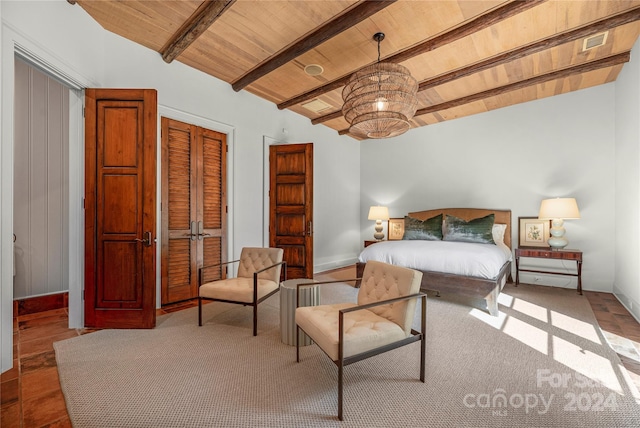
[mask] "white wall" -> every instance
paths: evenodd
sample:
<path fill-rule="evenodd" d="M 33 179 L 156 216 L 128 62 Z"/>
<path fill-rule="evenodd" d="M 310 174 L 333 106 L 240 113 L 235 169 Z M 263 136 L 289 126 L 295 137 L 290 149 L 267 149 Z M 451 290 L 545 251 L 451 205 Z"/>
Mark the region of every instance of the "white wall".
<path fill-rule="evenodd" d="M 625 65 L 616 82 L 616 113 L 615 216 L 616 231 L 615 235 L 616 257 L 615 277 L 613 291 L 618 298 L 636 318 L 640 320 L 640 162 L 640 57 L 640 40 L 633 48 L 630 62 Z"/>
<path fill-rule="evenodd" d="M 166 64 L 159 54 L 103 30 L 77 5 L 73 6 L 63 0 L 41 1 L 0 1 L 0 14 L 2 21 L 2 114 L 0 196 L 0 217 L 2 244 L 0 248 L 2 343 L 2 371 L 9 369 L 12 363 L 12 286 L 11 275 L 12 257 L 11 242 L 4 239 L 12 234 L 13 140 L 11 129 L 13 97 L 13 47 L 17 42 L 76 81 L 87 82 L 97 87 L 152 88 L 158 89 L 158 103 L 164 109 L 222 124 L 223 129 L 233 129 L 232 183 L 233 199 L 229 201 L 232 217 L 235 259 L 243 246 L 262 245 L 263 136 L 286 142 L 313 142 L 315 159 L 314 195 L 315 237 L 315 267 L 333 267 L 353 262 L 359 249 L 357 238 L 360 232 L 359 203 L 359 143 L 324 126 L 313 126 L 308 119 L 288 111 L 279 111 L 276 106 L 245 92 L 236 93 L 225 83 L 178 63 Z M 79 158 L 77 153 L 70 153 L 71 157 Z"/>
<path fill-rule="evenodd" d="M 588 290 L 612 291 L 614 268 L 614 194 L 615 158 L 614 129 L 615 85 L 609 84 L 424 127 L 391 140 L 367 141 L 361 147 L 361 203 L 362 239 L 371 239 L 374 222 L 366 220 L 366 209 L 373 204 L 389 205 L 390 217 L 403 217 L 407 212 L 435 208 L 458 207 L 474 207 L 512 210 L 512 241 L 517 245 L 518 216 L 537 216 L 541 200 L 548 197 L 569 196 L 577 199 L 582 219 L 564 222 L 570 247 L 583 250 L 583 287 Z M 572 277 L 539 275 L 539 283 L 564 287 L 576 287 L 576 279 Z M 575 272 L 575 262 L 556 262 L 548 264 Z M 522 259 L 522 263 L 543 265 L 546 260 Z M 524 273 L 520 276 L 523 282 L 534 282 L 533 275 Z"/>

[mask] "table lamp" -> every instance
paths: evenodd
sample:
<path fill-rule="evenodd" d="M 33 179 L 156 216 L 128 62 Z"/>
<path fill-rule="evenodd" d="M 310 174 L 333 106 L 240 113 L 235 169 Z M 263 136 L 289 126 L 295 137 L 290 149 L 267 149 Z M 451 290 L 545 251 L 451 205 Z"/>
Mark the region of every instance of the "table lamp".
<path fill-rule="evenodd" d="M 557 250 L 564 248 L 569 244 L 565 236 L 565 230 L 563 226 L 565 219 L 579 219 L 580 215 L 575 198 L 554 198 L 552 199 L 546 199 L 541 202 L 538 218 L 544 220 L 552 220 L 550 232 L 550 236 L 548 243 L 552 249 Z"/>
<path fill-rule="evenodd" d="M 376 222 L 374 237 L 378 242 L 384 239 L 384 233 L 382 232 L 383 228 L 382 224 L 382 220 L 388 220 L 389 218 L 388 208 L 384 206 L 371 206 L 369 211 L 368 218 L 370 220 L 375 220 Z"/>

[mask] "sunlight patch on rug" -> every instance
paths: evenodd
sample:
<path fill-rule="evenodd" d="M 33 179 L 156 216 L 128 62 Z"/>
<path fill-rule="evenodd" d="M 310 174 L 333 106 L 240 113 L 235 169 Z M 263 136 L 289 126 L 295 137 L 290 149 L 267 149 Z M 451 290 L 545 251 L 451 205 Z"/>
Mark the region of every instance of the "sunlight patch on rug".
<path fill-rule="evenodd" d="M 513 303 L 514 299 L 513 297 L 505 293 L 500 293 L 497 300 L 498 300 L 499 305 L 500 305 L 507 307 L 511 307 Z"/>
<path fill-rule="evenodd" d="M 549 313 L 548 309 L 544 307 L 527 301 L 519 298 L 513 298 L 514 302 L 512 308 L 517 311 L 543 322 L 548 322 L 548 313 Z"/>
<path fill-rule="evenodd" d="M 528 323 L 512 316 L 508 316 L 502 331 L 506 334 L 518 340 L 524 344 L 545 355 L 548 355 L 548 338 L 549 336 L 547 332 Z"/>
<path fill-rule="evenodd" d="M 602 349 L 609 346 L 600 337 L 597 326 L 560 312 L 503 292 L 500 296 L 499 303 L 509 309 L 510 315 L 501 310 L 496 318 L 476 308 L 471 310 L 470 314 L 488 325 L 517 340 L 543 355 L 547 355 L 577 373 L 571 381 L 579 387 L 603 387 L 620 394 L 633 392 L 634 397 L 638 395 L 636 388 L 629 388 L 631 378 L 616 375 L 621 372 L 619 368 L 602 354 Z M 566 386 L 571 376 L 567 373 L 553 373 L 549 379 L 559 376 L 563 379 L 562 386 Z M 595 345 L 592 349 L 582 339 L 586 340 Z"/>
<path fill-rule="evenodd" d="M 507 316 L 504 312 L 500 311 L 498 316 L 493 316 L 486 312 L 475 308 L 468 312 L 472 316 L 498 330 L 502 329 L 507 318 Z"/>
<path fill-rule="evenodd" d="M 597 333 L 595 325 L 593 325 L 555 311 L 551 311 L 551 322 L 553 326 L 560 328 L 570 333 L 591 341 L 599 345 L 603 344 L 602 343 Z"/>
<path fill-rule="evenodd" d="M 552 355 L 555 360 L 583 375 L 591 381 L 595 381 L 607 388 L 619 393 L 623 392 L 614 370 L 614 365 L 608 359 L 589 350 L 584 349 L 576 344 L 563 339 L 559 337 L 553 337 Z"/>

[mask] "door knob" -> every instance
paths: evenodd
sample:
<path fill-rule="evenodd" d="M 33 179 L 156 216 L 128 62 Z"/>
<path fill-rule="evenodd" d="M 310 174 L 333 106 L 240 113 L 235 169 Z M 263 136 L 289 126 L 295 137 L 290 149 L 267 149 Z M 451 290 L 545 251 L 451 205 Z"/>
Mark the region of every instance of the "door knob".
<path fill-rule="evenodd" d="M 191 221 L 190 226 L 190 233 L 185 233 L 184 236 L 189 236 L 192 241 L 196 241 L 195 240 L 198 235 L 195 229 L 196 229 L 196 223 L 195 221 Z"/>
<path fill-rule="evenodd" d="M 206 236 L 212 236 L 208 233 L 206 233 L 204 232 L 203 223 L 202 221 L 198 221 L 198 230 L 197 234 L 198 240 L 203 240 L 203 237 Z"/>
<path fill-rule="evenodd" d="M 137 238 L 135 238 L 135 241 L 140 242 L 141 242 L 146 246 L 148 247 L 152 245 L 152 238 L 151 233 L 152 232 L 148 231 L 144 233 L 144 237 L 143 239 Z M 154 238 L 153 242 L 157 241 Z"/>

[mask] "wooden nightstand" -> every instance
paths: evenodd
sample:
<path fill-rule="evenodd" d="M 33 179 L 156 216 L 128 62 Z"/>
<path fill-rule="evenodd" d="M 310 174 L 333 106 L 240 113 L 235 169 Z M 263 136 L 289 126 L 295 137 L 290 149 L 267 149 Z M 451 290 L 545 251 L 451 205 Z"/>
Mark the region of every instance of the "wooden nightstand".
<path fill-rule="evenodd" d="M 582 252 L 574 249 L 567 249 L 555 250 L 543 248 L 525 247 L 523 248 L 515 248 L 516 280 L 515 284 L 518 285 L 519 281 L 519 272 L 543 273 L 545 274 L 558 275 L 573 276 L 577 277 L 577 291 L 582 295 L 581 273 L 582 263 Z M 526 269 L 519 269 L 519 261 L 520 257 L 540 258 L 544 259 L 567 260 L 575 260 L 577 263 L 577 269 L 576 273 L 555 272 L 549 271 Z"/>
<path fill-rule="evenodd" d="M 380 241 L 374 240 L 365 240 L 364 242 L 364 246 L 365 248 L 370 245 L 374 244 L 378 242 L 382 242 L 385 240 Z"/>

